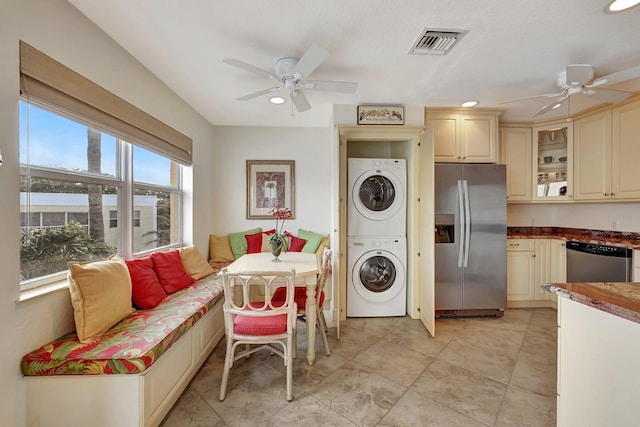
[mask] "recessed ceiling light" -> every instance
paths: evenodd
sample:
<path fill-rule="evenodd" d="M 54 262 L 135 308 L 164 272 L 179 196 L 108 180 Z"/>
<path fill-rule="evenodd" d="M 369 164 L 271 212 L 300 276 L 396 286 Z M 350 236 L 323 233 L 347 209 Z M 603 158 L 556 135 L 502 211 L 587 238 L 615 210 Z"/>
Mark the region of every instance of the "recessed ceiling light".
<path fill-rule="evenodd" d="M 285 102 L 285 98 L 284 98 L 280 96 L 274 96 L 269 99 L 269 101 L 273 104 L 282 104 Z"/>
<path fill-rule="evenodd" d="M 478 103 L 478 101 L 466 101 L 461 104 L 461 107 L 463 107 L 467 108 L 476 106 Z"/>
<path fill-rule="evenodd" d="M 612 13 L 619 12 L 626 10 L 639 4 L 640 0 L 614 0 L 606 7 L 605 11 Z"/>

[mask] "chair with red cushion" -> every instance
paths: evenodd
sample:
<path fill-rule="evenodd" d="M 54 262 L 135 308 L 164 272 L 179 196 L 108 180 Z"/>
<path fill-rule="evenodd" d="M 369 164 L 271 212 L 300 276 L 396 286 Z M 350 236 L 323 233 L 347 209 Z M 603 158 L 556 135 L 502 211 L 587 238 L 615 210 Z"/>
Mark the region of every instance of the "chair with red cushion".
<path fill-rule="evenodd" d="M 324 288 L 329 275 L 331 274 L 331 262 L 332 250 L 325 247 L 323 252 L 321 268 L 320 274 L 318 275 L 316 293 L 317 291 L 316 320 L 316 325 L 322 336 L 324 343 L 326 355 L 330 356 L 330 350 L 326 333 L 327 329 L 328 331 L 326 320 L 323 313 L 323 306 L 325 297 Z M 298 319 L 306 322 L 306 287 L 297 286 L 295 290 L 294 298 L 298 309 Z M 273 296 L 274 301 L 285 301 L 285 289 L 281 288 L 276 290 Z"/>
<path fill-rule="evenodd" d="M 227 339 L 226 353 L 220 393 L 220 402 L 225 399 L 229 374 L 234 362 L 264 348 L 283 358 L 286 367 L 287 387 L 287 400 L 291 401 L 293 397 L 292 388 L 292 370 L 297 308 L 294 298 L 295 280 L 295 269 L 285 272 L 270 271 L 254 272 L 250 271 L 230 273 L 224 267 L 221 272 L 223 280 L 225 302 L 223 306 Z M 256 287 L 264 294 L 264 301 L 254 303 L 250 299 Z M 284 298 L 276 301 L 271 297 L 276 288 L 283 289 Z M 236 348 L 245 343 L 246 349 L 236 354 Z"/>

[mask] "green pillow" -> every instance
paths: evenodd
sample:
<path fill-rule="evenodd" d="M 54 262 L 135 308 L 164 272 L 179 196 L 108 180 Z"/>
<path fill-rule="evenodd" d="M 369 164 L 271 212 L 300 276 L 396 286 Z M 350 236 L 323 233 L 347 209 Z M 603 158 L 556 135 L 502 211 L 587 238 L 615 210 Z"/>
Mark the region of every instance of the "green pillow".
<path fill-rule="evenodd" d="M 241 232 L 231 233 L 228 234 L 229 242 L 235 259 L 247 253 L 247 243 L 245 235 L 259 233 L 263 230 L 260 228 L 253 229 Z"/>
<path fill-rule="evenodd" d="M 303 248 L 301 252 L 306 253 L 315 253 L 323 237 L 323 235 L 301 229 L 298 229 L 298 237 L 306 240 L 307 241 Z"/>

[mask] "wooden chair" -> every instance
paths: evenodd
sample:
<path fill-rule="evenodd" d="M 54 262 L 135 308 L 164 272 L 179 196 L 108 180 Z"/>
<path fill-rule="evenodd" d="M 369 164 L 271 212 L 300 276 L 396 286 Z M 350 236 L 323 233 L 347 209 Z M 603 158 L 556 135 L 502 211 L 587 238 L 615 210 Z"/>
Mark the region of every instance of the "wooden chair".
<path fill-rule="evenodd" d="M 320 275 L 318 275 L 316 293 L 317 297 L 316 312 L 316 326 L 319 330 L 322 336 L 325 348 L 326 355 L 330 356 L 330 350 L 326 333 L 328 329 L 326 321 L 323 312 L 323 306 L 325 297 L 324 290 L 327 280 L 331 272 L 331 264 L 332 252 L 330 248 L 325 248 L 323 252 Z M 299 320 L 306 322 L 306 287 L 298 286 L 295 290 L 295 300 L 297 307 Z M 276 290 L 273 296 L 274 301 L 285 301 L 285 290 L 283 288 Z"/>
<path fill-rule="evenodd" d="M 295 269 L 286 272 L 268 271 L 257 272 L 251 271 L 229 273 L 225 267 L 221 272 L 223 280 L 225 301 L 223 307 L 227 340 L 226 354 L 220 392 L 220 402 L 225 399 L 229 374 L 234 362 L 264 348 L 283 358 L 286 367 L 287 389 L 287 400 L 291 401 L 293 397 L 292 388 L 292 372 L 297 308 L 294 297 L 295 281 Z M 260 287 L 264 293 L 264 302 L 252 302 L 250 298 L 254 287 Z M 277 286 L 285 296 L 277 301 L 271 297 Z M 236 354 L 236 348 L 245 343 L 246 349 Z"/>

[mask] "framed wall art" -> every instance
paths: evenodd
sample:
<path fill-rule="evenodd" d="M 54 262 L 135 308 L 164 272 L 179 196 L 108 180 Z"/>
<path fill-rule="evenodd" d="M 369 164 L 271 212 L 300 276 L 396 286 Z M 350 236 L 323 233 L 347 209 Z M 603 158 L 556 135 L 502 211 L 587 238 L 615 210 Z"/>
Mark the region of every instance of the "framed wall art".
<path fill-rule="evenodd" d="M 273 218 L 269 212 L 273 207 L 290 208 L 293 215 L 291 219 L 295 218 L 295 186 L 294 182 L 295 172 L 295 161 L 291 160 L 246 160 L 247 187 L 247 198 L 246 219 L 256 219 Z"/>
<path fill-rule="evenodd" d="M 404 106 L 386 105 L 359 105 L 357 108 L 357 121 L 358 125 L 404 125 Z"/>

